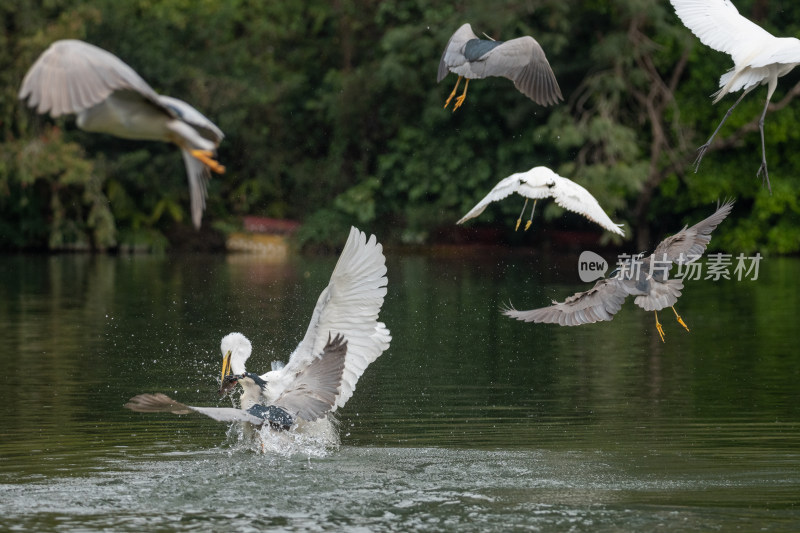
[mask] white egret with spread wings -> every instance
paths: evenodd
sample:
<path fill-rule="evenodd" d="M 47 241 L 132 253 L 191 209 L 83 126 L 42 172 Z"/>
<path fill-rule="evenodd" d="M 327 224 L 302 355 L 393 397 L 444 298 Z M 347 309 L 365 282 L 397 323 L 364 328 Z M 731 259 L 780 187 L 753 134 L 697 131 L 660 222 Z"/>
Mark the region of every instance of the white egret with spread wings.
<path fill-rule="evenodd" d="M 516 223 L 516 229 L 518 229 L 529 199 L 534 199 L 534 203 L 529 220 L 526 224 L 525 231 L 531 226 L 537 200 L 551 197 L 562 207 L 583 216 L 607 230 L 624 237 L 624 231 L 620 228 L 621 224 L 615 224 L 602 209 L 597 201 L 585 188 L 570 180 L 560 176 L 547 167 L 537 166 L 526 172 L 513 174 L 500 181 L 482 200 L 456 223 L 461 224 L 481 214 L 490 203 L 501 200 L 514 193 L 520 194 L 526 198 L 524 205 Z"/>
<path fill-rule="evenodd" d="M 129 66 L 113 54 L 96 46 L 77 40 L 59 40 L 43 52 L 26 74 L 18 96 L 39 113 L 47 113 L 54 118 L 69 114 L 77 114 L 77 127 L 90 132 L 105 133 L 128 139 L 161 141 L 174 143 L 180 148 L 188 176 L 192 219 L 194 226 L 199 229 L 205 204 L 210 171 L 224 174 L 225 168 L 214 159 L 218 147 L 224 136 L 222 131 L 212 122 L 189 104 L 178 99 L 158 94 Z"/>
<path fill-rule="evenodd" d="M 766 156 L 764 136 L 764 120 L 772 96 L 776 88 L 778 78 L 787 74 L 800 63 L 800 40 L 793 37 L 776 37 L 759 26 L 741 15 L 730 0 L 670 0 L 678 16 L 686 27 L 690 30 L 707 46 L 730 55 L 734 62 L 733 68 L 721 76 L 719 82 L 720 89 L 715 93 L 713 103 L 718 103 L 726 94 L 742 90 L 742 94 L 729 109 L 707 142 L 699 148 L 695 164 L 695 172 L 716 135 L 733 110 L 750 91 L 763 84 L 767 85 L 767 98 L 759 121 L 762 149 L 762 161 L 757 173 L 763 180 L 771 193 Z"/>

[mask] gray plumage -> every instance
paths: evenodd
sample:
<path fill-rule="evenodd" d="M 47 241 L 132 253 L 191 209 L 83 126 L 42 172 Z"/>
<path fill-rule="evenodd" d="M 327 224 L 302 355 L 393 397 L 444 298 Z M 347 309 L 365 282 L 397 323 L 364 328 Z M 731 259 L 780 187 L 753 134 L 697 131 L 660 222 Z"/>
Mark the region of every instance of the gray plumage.
<path fill-rule="evenodd" d="M 730 200 L 718 207 L 715 213 L 691 227 L 685 227 L 678 233 L 662 241 L 651 256 L 641 259 L 637 269 L 630 260 L 622 267 L 615 277 L 600 280 L 588 291 L 576 293 L 562 302 L 555 302 L 550 306 L 533 310 L 519 311 L 511 307 L 502 311 L 506 316 L 528 322 L 558 324 L 564 326 L 574 326 L 601 321 L 611 321 L 627 297 L 633 295 L 635 304 L 647 311 L 655 311 L 674 306 L 681 294 L 684 285 L 680 279 L 669 279 L 669 269 L 672 264 L 684 265 L 694 262 L 702 255 L 711 239 L 711 233 L 731 212 L 734 202 Z M 651 262 L 653 267 L 651 276 Z"/>
<path fill-rule="evenodd" d="M 210 169 L 221 174 L 225 168 L 213 159 L 224 134 L 216 125 L 189 104 L 178 99 L 158 94 L 130 67 L 114 55 L 98 47 L 79 40 L 59 40 L 43 52 L 25 76 L 18 96 L 39 113 L 47 113 L 54 118 L 69 114 L 77 114 L 77 127 L 90 132 L 105 133 L 128 139 L 160 141 L 175 143 L 181 150 L 189 180 L 192 221 L 195 227 L 199 228 L 205 206 L 207 183 L 210 178 Z"/>
<path fill-rule="evenodd" d="M 326 415 L 332 408 L 340 389 L 347 350 L 347 342 L 340 333 L 332 339 L 329 333 L 328 341 L 321 354 L 296 376 L 290 387 L 270 406 L 254 405 L 246 409 L 190 406 L 179 402 L 163 394 L 140 394 L 130 399 L 123 407 L 139 412 L 169 412 L 180 415 L 195 412 L 223 422 L 244 421 L 260 426 L 267 422 L 274 426 L 283 427 L 283 419 L 273 417 L 280 411 L 268 409 L 273 406 L 279 408 L 295 418 L 310 422 Z"/>
<path fill-rule="evenodd" d="M 469 79 L 497 76 L 505 77 L 513 81 L 518 90 L 540 105 L 547 106 L 555 104 L 563 98 L 554 74 L 541 47 L 536 40 L 529 36 L 522 37 L 504 42 L 479 39 L 472 30 L 470 24 L 463 24 L 451 37 L 442 55 L 438 71 L 437 82 L 440 82 L 451 72 Z"/>

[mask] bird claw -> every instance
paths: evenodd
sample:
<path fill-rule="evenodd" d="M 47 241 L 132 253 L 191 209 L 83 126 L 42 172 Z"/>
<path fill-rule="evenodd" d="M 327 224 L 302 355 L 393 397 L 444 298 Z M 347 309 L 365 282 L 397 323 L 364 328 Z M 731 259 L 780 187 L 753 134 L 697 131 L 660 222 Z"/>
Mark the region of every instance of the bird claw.
<path fill-rule="evenodd" d="M 458 97 L 457 98 L 452 111 L 455 112 L 463 103 L 466 97 L 466 94 L 463 94 Z"/>
<path fill-rule="evenodd" d="M 664 331 L 662 325 L 658 322 L 656 322 L 656 327 L 662 341 L 663 342 L 665 342 L 665 336 Z"/>
<path fill-rule="evenodd" d="M 694 162 L 695 172 L 696 174 L 698 170 L 700 163 L 706 152 L 710 146 L 710 143 L 706 143 L 697 149 L 698 154 Z"/>
<path fill-rule="evenodd" d="M 766 160 L 762 160 L 762 162 L 757 173 L 757 177 L 762 177 L 762 185 L 766 185 L 770 194 L 772 194 L 768 173 Z M 763 177 L 762 175 L 763 172 Z"/>
<path fill-rule="evenodd" d="M 530 228 L 532 224 L 532 220 L 528 220 L 530 221 L 527 221 L 524 230 L 526 231 Z"/>
<path fill-rule="evenodd" d="M 676 313 L 676 317 L 678 322 L 685 328 L 687 332 L 691 330 L 689 328 L 687 325 L 681 317 Z"/>
<path fill-rule="evenodd" d="M 207 166 L 211 170 L 216 173 L 222 174 L 225 173 L 226 168 L 213 158 L 213 153 L 207 150 L 190 150 L 191 155 L 200 161 Z"/>

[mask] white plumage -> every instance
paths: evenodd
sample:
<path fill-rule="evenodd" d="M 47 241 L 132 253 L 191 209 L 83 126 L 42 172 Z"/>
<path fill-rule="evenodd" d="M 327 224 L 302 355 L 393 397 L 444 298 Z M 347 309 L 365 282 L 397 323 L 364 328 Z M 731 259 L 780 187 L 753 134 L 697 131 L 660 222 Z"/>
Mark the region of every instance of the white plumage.
<path fill-rule="evenodd" d="M 178 99 L 158 94 L 130 67 L 113 54 L 91 44 L 77 40 L 59 40 L 43 52 L 25 76 L 18 96 L 39 113 L 48 113 L 55 118 L 68 114 L 77 114 L 77 127 L 90 132 L 106 133 L 126 139 L 149 140 L 175 143 L 181 150 L 189 181 L 192 220 L 195 227 L 200 228 L 210 171 L 223 173 L 225 168 L 212 158 L 224 135 L 216 125 L 189 104 Z"/>
<path fill-rule="evenodd" d="M 352 227 L 350 234 L 332 274 L 329 284 L 320 294 L 305 335 L 284 366 L 259 376 L 268 383 L 263 390 L 250 378 L 238 380 L 244 389 L 241 399 L 241 409 L 247 409 L 262 400 L 271 405 L 294 383 L 296 378 L 322 351 L 331 335 L 343 334 L 347 342 L 347 351 L 339 390 L 331 411 L 344 406 L 352 396 L 359 379 L 367 367 L 388 348 L 391 340 L 390 331 L 377 319 L 387 291 L 386 266 L 381 244 L 372 235 L 368 240 L 364 233 Z M 252 351 L 251 343 L 240 333 L 231 333 L 222 339 L 221 346 L 223 357 L 230 355 L 230 369 L 233 374 L 245 373 L 245 363 Z M 223 362 L 223 374 L 227 365 Z"/>
<path fill-rule="evenodd" d="M 769 103 L 777 85 L 777 79 L 789 72 L 800 63 L 800 40 L 793 37 L 776 37 L 741 15 L 729 0 L 670 0 L 677 14 L 683 23 L 707 46 L 730 55 L 734 62 L 733 68 L 721 76 L 719 82 L 720 89 L 714 94 L 714 104 L 730 92 L 745 91 L 728 111 L 706 144 L 697 149 L 699 153 L 695 162 L 696 168 L 719 130 L 733 110 L 748 92 L 760 85 L 767 84 L 769 89 L 759 125 L 762 141 L 762 162 L 756 175 L 764 174 L 764 179 L 771 193 L 765 152 L 763 123 Z"/>
<path fill-rule="evenodd" d="M 516 173 L 503 179 L 471 210 L 456 223 L 460 224 L 481 214 L 490 203 L 501 200 L 515 193 L 527 198 L 537 200 L 552 197 L 558 205 L 570 211 L 580 214 L 611 232 L 624 236 L 624 231 L 620 228 L 621 224 L 615 224 L 602 209 L 596 199 L 584 188 L 571 180 L 560 176 L 547 167 L 539 166 L 523 173 Z"/>

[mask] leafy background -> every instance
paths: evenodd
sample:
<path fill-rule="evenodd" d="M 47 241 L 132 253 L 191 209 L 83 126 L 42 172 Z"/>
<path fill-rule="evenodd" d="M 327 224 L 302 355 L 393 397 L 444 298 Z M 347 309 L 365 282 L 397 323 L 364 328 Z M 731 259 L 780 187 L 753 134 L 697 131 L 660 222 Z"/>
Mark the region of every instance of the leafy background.
<path fill-rule="evenodd" d="M 730 58 L 701 44 L 680 22 L 668 2 L 654 0 L 477 2 L 312 0 L 305 2 L 186 0 L 10 0 L 0 4 L 0 131 L 0 249 L 120 249 L 214 248 L 248 214 L 301 220 L 300 245 L 336 244 L 351 223 L 381 234 L 383 242 L 426 243 L 454 240 L 453 223 L 504 176 L 544 164 L 586 186 L 616 221 L 627 223 L 629 243 L 603 234 L 604 243 L 647 250 L 653 241 L 709 214 L 718 198 L 736 197 L 735 214 L 716 233 L 713 245 L 737 251 L 786 254 L 800 251 L 798 101 L 800 69 L 781 79 L 766 121 L 767 150 L 773 194 L 769 195 L 755 174 L 761 160 L 757 122 L 767 90 L 756 89 L 739 105 L 696 174 L 691 166 L 696 148 L 709 136 L 735 97 L 711 104 L 719 76 L 732 66 Z M 229 172 L 212 179 L 202 231 L 191 229 L 185 173 L 177 149 L 164 144 L 122 140 L 77 130 L 73 118 L 54 120 L 36 115 L 16 99 L 26 69 L 53 40 L 81 38 L 113 52 L 140 73 L 157 91 L 184 99 L 217 123 L 226 134 L 218 156 Z M 490 79 L 472 82 L 465 105 L 456 114 L 441 108 L 456 79 L 452 74 L 437 86 L 436 69 L 447 38 L 464 22 L 498 40 L 533 34 L 546 51 L 566 100 L 556 107 L 542 108 L 520 94 L 507 79 Z M 778 36 L 797 35 L 800 5 L 790 1 L 737 0 L 739 11 Z M 507 201 L 489 209 L 460 236 L 478 235 L 481 227 L 511 227 L 522 203 Z M 558 228 L 595 231 L 579 217 L 562 217 Z M 546 221 L 563 214 L 551 201 L 543 210 Z"/>

